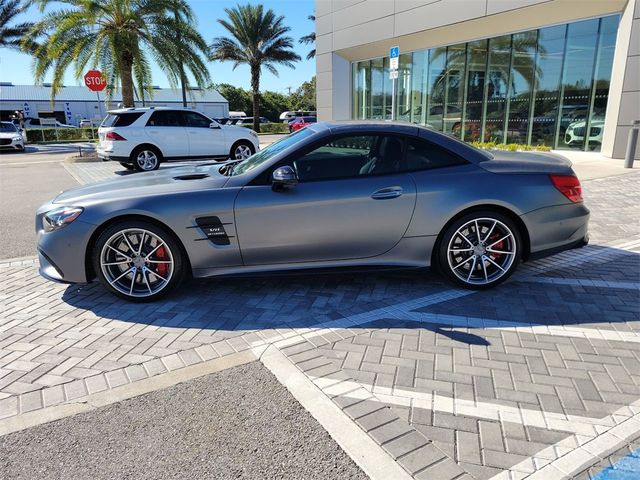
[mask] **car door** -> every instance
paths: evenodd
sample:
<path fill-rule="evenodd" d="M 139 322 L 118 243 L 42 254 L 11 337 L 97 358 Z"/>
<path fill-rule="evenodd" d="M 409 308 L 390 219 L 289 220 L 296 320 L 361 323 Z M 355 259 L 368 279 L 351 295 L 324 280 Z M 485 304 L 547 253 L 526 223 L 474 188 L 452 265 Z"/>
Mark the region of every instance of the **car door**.
<path fill-rule="evenodd" d="M 183 111 L 182 113 L 186 127 L 186 130 L 189 141 L 189 157 L 210 157 L 228 155 L 230 148 L 227 148 L 223 129 L 215 122 L 207 117 L 197 112 L 191 111 Z M 216 128 L 211 128 L 212 123 L 216 124 Z"/>
<path fill-rule="evenodd" d="M 275 191 L 270 184 L 245 186 L 239 193 L 235 205 L 236 227 L 244 264 L 251 265 L 344 260 L 378 256 L 393 248 L 403 236 L 411 220 L 416 200 L 416 186 L 411 176 L 404 172 L 401 164 L 403 157 L 401 138 L 375 135 L 333 137 L 307 152 L 284 161 L 296 169 L 299 181 L 295 186 Z"/>
<path fill-rule="evenodd" d="M 161 149 L 162 153 L 165 158 L 184 158 L 189 156 L 189 143 L 181 111 L 175 110 L 156 110 L 151 115 L 144 128 L 145 133 L 151 141 Z"/>

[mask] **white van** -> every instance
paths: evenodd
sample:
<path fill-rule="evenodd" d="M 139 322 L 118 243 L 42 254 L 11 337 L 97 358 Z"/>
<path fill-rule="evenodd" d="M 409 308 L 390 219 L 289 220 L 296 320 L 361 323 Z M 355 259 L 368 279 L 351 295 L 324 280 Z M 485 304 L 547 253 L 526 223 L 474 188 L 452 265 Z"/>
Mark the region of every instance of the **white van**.
<path fill-rule="evenodd" d="M 283 123 L 287 123 L 297 117 L 308 116 L 316 116 L 316 111 L 286 111 L 281 114 L 279 118 Z"/>
<path fill-rule="evenodd" d="M 246 113 L 241 111 L 229 111 L 228 119 L 229 118 L 233 118 L 231 119 L 238 118 L 246 118 Z"/>

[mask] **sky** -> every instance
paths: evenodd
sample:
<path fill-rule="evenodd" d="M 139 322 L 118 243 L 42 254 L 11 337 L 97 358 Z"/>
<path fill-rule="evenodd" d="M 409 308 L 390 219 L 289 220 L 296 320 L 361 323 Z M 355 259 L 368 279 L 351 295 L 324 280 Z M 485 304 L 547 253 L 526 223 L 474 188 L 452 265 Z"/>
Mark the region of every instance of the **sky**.
<path fill-rule="evenodd" d="M 273 9 L 276 14 L 285 16 L 285 24 L 292 28 L 289 34 L 295 41 L 294 49 L 302 59 L 293 69 L 284 66 L 278 67 L 279 78 L 264 70 L 261 77 L 261 91 L 269 90 L 286 93 L 289 86 L 293 90 L 315 75 L 315 59 L 306 60 L 306 55 L 313 46 L 297 43 L 300 37 L 313 31 L 314 25 L 307 17 L 314 13 L 314 0 L 262 0 L 263 7 Z M 226 31 L 216 20 L 227 17 L 223 9 L 235 6 L 239 0 L 187 0 L 198 20 L 198 29 L 209 44 L 215 36 L 226 36 Z M 0 81 L 28 85 L 34 84 L 32 60 L 29 55 L 0 47 Z M 249 68 L 242 66 L 232 70 L 232 62 L 208 62 L 213 83 L 228 83 L 245 88 L 250 88 Z M 161 69 L 153 65 L 153 84 L 162 87 L 169 87 L 168 81 Z M 29 21 L 37 21 L 41 13 L 33 7 L 22 15 L 16 18 L 16 22 Z M 81 81 L 74 78 L 72 66 L 67 71 L 64 81 L 65 85 L 82 85 Z M 50 74 L 44 81 L 49 82 L 51 78 Z M 54 8 L 61 5 L 54 3 Z"/>

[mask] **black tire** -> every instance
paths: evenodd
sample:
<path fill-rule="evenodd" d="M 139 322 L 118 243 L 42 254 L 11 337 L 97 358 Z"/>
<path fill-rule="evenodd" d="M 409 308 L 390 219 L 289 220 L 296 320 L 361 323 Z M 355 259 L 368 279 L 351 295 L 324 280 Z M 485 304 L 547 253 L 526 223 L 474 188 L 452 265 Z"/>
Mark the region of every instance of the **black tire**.
<path fill-rule="evenodd" d="M 140 172 L 151 171 L 157 170 L 163 160 L 162 154 L 155 146 L 139 146 L 132 151 L 130 158 L 130 160 L 136 170 Z M 145 158 L 141 158 L 141 154 L 145 156 Z"/>
<path fill-rule="evenodd" d="M 188 274 L 188 263 L 181 245 L 173 233 L 152 223 L 141 221 L 123 221 L 111 225 L 100 234 L 91 252 L 92 265 L 98 279 L 110 292 L 119 297 L 134 302 L 149 302 L 162 298 L 178 287 Z M 140 247 L 140 240 L 147 237 L 142 249 L 142 255 L 136 255 L 135 249 Z M 149 254 L 150 263 L 139 264 L 139 258 L 144 258 L 145 254 Z M 117 254 L 105 244 L 114 247 L 114 242 L 120 242 L 116 249 L 123 254 Z M 137 269 L 123 275 L 124 270 L 132 270 L 134 266 Z M 152 235 L 164 243 L 154 242 Z M 130 284 L 132 294 L 126 291 Z M 160 272 L 160 265 L 166 265 Z M 109 263 L 118 261 L 118 265 Z M 137 236 L 135 230 L 141 231 Z M 131 262 L 125 261 L 128 256 Z M 157 252 L 161 252 L 160 259 Z M 126 232 L 127 238 L 123 237 Z M 172 265 L 168 265 L 172 261 Z"/>
<path fill-rule="evenodd" d="M 121 166 L 128 170 L 134 170 L 135 168 L 133 164 L 124 162 L 119 162 Z"/>
<path fill-rule="evenodd" d="M 495 287 L 509 278 L 518 265 L 522 256 L 523 242 L 517 224 L 507 216 L 495 210 L 480 210 L 462 216 L 454 221 L 444 232 L 438 244 L 437 257 L 437 268 L 448 280 L 464 288 L 476 290 L 483 290 Z M 477 220 L 479 235 L 475 234 Z M 492 229 L 493 222 L 497 222 Z M 463 232 L 468 232 L 468 236 Z"/>
<path fill-rule="evenodd" d="M 255 153 L 255 149 L 254 145 L 250 142 L 246 140 L 239 140 L 233 144 L 230 150 L 229 157 L 232 160 L 243 160 L 247 158 Z M 245 155 L 250 152 L 248 156 Z"/>

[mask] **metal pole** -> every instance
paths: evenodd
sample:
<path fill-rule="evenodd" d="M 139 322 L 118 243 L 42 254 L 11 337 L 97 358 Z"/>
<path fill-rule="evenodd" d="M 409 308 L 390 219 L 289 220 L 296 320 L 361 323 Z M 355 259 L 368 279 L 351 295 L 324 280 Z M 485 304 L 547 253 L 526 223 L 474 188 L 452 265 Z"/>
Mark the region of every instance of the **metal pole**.
<path fill-rule="evenodd" d="M 99 114 L 101 118 L 103 115 L 101 106 L 101 102 L 100 98 L 99 93 L 97 90 L 96 92 L 98 104 Z"/>
<path fill-rule="evenodd" d="M 625 168 L 633 168 L 634 159 L 636 150 L 637 149 L 638 139 L 640 132 L 640 120 L 635 120 L 633 125 L 629 132 L 628 141 L 625 156 Z"/>
<path fill-rule="evenodd" d="M 396 86 L 397 78 L 392 79 L 392 89 L 391 116 L 391 121 L 395 121 L 395 114 L 396 94 Z"/>

